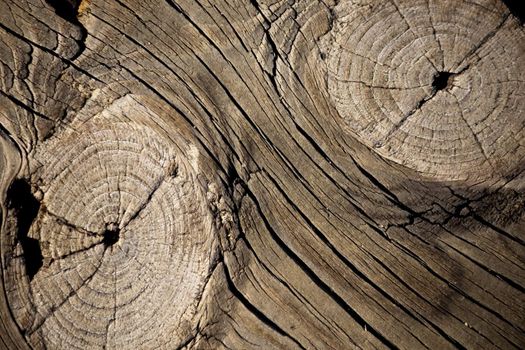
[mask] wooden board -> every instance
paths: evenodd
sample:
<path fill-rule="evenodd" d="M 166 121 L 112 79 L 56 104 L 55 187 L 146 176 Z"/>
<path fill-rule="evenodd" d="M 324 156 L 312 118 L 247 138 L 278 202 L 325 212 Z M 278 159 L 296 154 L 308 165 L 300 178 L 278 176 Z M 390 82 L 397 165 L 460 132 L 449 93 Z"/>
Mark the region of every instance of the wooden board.
<path fill-rule="evenodd" d="M 177 0 L 155 1 L 115 0 L 0 0 L 0 260 L 0 349 L 346 349 L 363 348 L 442 349 L 525 348 L 525 328 L 525 32 L 519 7 L 497 0 L 281 0 Z"/>

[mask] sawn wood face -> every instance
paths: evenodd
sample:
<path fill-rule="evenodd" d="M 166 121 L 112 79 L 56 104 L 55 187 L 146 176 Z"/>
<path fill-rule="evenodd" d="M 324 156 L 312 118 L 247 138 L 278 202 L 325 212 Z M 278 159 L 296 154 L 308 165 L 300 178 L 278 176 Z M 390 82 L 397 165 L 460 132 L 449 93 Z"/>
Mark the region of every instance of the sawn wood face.
<path fill-rule="evenodd" d="M 110 1 L 96 0 L 0 1 L 0 349 L 330 349 L 379 348 L 425 349 L 525 348 L 525 177 L 525 32 L 518 7 L 498 0 L 360 0 L 320 1 L 222 0 Z"/>

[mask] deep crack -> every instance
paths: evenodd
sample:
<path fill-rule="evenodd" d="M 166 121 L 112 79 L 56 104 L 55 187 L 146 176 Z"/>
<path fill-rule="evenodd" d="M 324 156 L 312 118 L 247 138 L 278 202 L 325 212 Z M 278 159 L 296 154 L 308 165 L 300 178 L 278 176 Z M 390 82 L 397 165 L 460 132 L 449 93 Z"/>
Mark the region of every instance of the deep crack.
<path fill-rule="evenodd" d="M 433 91 L 437 92 L 438 91 L 443 90 L 451 86 L 452 79 L 455 74 L 454 73 L 442 71 L 443 72 L 438 72 L 434 77 L 432 84 Z"/>
<path fill-rule="evenodd" d="M 502 0 L 508 8 L 511 13 L 520 23 L 522 26 L 525 22 L 525 6 L 523 6 L 523 4 L 521 0 Z"/>
<path fill-rule="evenodd" d="M 79 14 L 79 10 L 82 0 L 46 0 L 47 4 L 51 6 L 54 10 L 57 15 L 75 26 L 80 29 L 80 37 L 77 41 L 78 49 L 74 56 L 70 58 L 72 62 L 81 55 L 84 51 L 86 47 L 85 43 L 88 33 L 84 25 L 80 22 L 78 18 Z"/>
<path fill-rule="evenodd" d="M 119 241 L 120 237 L 120 230 L 116 224 L 107 224 L 106 227 L 105 231 L 103 233 L 103 238 L 102 242 L 104 243 L 105 248 L 111 247 L 112 246 Z"/>
<path fill-rule="evenodd" d="M 43 257 L 39 241 L 29 236 L 30 228 L 38 213 L 41 205 L 31 192 L 31 188 L 28 182 L 24 179 L 17 179 L 10 186 L 7 195 L 9 199 L 9 207 L 14 210 L 18 226 L 17 235 L 17 239 L 22 247 L 25 264 L 26 273 L 31 281 L 43 265 Z"/>

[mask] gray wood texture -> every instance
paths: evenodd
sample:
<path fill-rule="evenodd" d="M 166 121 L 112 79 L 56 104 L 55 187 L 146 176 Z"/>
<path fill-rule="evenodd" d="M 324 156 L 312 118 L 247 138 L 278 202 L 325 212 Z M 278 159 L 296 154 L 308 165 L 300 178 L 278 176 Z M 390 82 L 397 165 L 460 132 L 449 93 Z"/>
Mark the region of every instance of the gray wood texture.
<path fill-rule="evenodd" d="M 525 134 L 525 31 L 520 10 L 499 0 L 173 0 L 158 1 L 116 0 L 0 0 L 0 348 L 5 349 L 435 349 L 525 349 Z"/>

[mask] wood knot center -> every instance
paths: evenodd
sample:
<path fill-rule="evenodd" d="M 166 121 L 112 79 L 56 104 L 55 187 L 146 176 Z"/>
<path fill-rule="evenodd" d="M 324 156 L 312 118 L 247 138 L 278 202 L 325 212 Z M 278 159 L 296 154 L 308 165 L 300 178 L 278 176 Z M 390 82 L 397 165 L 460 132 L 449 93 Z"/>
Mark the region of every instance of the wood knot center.
<path fill-rule="evenodd" d="M 355 138 L 379 155 L 432 180 L 443 181 L 466 180 L 476 182 L 482 179 L 502 177 L 519 170 L 525 149 L 519 141 L 523 138 L 523 99 L 519 99 L 525 86 L 522 77 L 523 56 L 521 46 L 525 34 L 503 5 L 493 8 L 477 6 L 470 2 L 447 0 L 438 12 L 419 2 L 341 1 L 333 9 L 333 21 L 330 32 L 319 40 L 321 50 L 328 51 L 322 68 L 330 100 L 342 121 L 343 137 Z"/>
<path fill-rule="evenodd" d="M 107 248 L 112 246 L 119 241 L 120 237 L 120 231 L 119 227 L 115 223 L 111 223 L 106 225 L 106 229 L 103 233 L 103 239 L 102 241 L 105 247 Z"/>
<path fill-rule="evenodd" d="M 432 84 L 433 91 L 437 92 L 438 91 L 446 89 L 450 87 L 454 74 L 450 72 L 442 71 L 443 72 L 438 72 L 434 77 Z"/>

